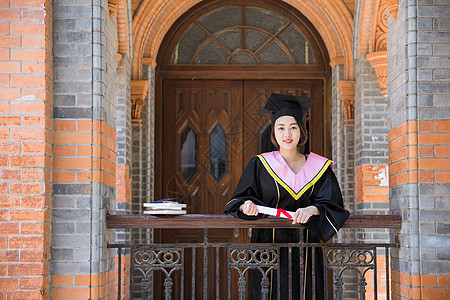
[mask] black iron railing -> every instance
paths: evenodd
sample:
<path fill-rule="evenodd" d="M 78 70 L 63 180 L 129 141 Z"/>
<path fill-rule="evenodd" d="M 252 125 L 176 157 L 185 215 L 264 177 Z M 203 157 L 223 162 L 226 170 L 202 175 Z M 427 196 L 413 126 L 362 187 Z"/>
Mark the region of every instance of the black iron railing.
<path fill-rule="evenodd" d="M 271 276 L 279 278 L 293 288 L 297 283 L 292 281 L 298 280 L 299 291 L 305 291 L 304 271 L 296 277 L 292 273 L 292 265 L 296 260 L 300 265 L 300 270 L 304 269 L 304 252 L 308 251 L 311 261 L 315 261 L 315 255 L 322 255 L 324 281 L 323 294 L 336 299 L 342 299 L 345 282 L 343 274 L 351 270 L 355 277 L 357 289 L 356 294 L 359 299 L 365 299 L 368 272 L 373 280 L 372 290 L 375 300 L 379 294 L 385 294 L 390 299 L 389 279 L 390 271 L 390 248 L 397 247 L 396 243 L 273 243 L 269 244 L 210 242 L 209 229 L 222 228 L 293 228 L 289 220 L 271 217 L 255 221 L 245 221 L 223 215 L 186 215 L 171 217 L 159 217 L 144 215 L 108 215 L 107 220 L 108 228 L 199 229 L 203 230 L 203 241 L 190 243 L 156 243 L 144 245 L 126 244 L 109 244 L 108 248 L 118 248 L 118 299 L 122 299 L 122 255 L 128 255 L 130 262 L 130 273 L 139 275 L 141 282 L 141 299 L 159 299 L 246 299 L 248 282 L 248 273 L 251 269 L 261 274 L 261 289 L 262 299 L 268 299 L 274 288 L 280 300 L 280 285 L 271 286 Z M 348 219 L 343 228 L 366 228 L 399 229 L 401 225 L 401 217 L 397 215 L 354 215 Z M 283 251 L 287 254 L 287 277 L 281 278 L 279 254 Z M 315 280 L 316 264 L 309 265 L 313 273 L 311 285 L 312 299 L 316 298 Z M 380 271 L 385 275 L 385 292 L 380 293 L 377 281 Z M 133 294 L 133 284 L 124 283 L 130 288 L 129 294 L 131 299 Z M 384 259 L 381 265 L 378 261 L 379 257 Z M 291 289 L 289 289 L 288 298 L 292 297 Z M 328 280 L 327 276 L 333 276 L 332 280 Z M 329 281 L 333 283 L 330 291 Z M 383 265 L 383 270 L 378 270 Z"/>

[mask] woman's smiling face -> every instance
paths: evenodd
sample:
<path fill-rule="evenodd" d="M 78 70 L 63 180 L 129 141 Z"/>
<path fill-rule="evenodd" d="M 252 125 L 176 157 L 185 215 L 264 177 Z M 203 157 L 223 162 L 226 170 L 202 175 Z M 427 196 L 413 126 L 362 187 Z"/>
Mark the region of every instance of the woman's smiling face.
<path fill-rule="evenodd" d="M 274 128 L 274 132 L 275 138 L 280 148 L 280 149 L 287 150 L 297 149 L 297 146 L 299 142 L 301 133 L 300 134 L 300 129 L 298 124 L 294 117 L 290 116 L 283 116 L 278 118 L 275 122 Z"/>

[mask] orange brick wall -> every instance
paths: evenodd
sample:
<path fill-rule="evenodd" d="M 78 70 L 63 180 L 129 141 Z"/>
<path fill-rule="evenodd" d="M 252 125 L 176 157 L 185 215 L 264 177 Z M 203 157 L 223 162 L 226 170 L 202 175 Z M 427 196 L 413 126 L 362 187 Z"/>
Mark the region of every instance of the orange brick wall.
<path fill-rule="evenodd" d="M 355 173 L 355 184 L 356 202 L 389 202 L 389 188 L 386 183 L 388 180 L 388 171 L 386 166 L 380 165 L 361 165 L 356 168 Z"/>
<path fill-rule="evenodd" d="M 52 275 L 52 287 L 50 295 L 51 299 L 117 299 L 111 292 L 114 288 L 115 271 L 111 269 L 111 271 L 100 274 L 84 275 Z"/>
<path fill-rule="evenodd" d="M 384 255 L 378 255 L 377 258 L 377 299 L 388 299 L 386 296 L 387 289 L 386 282 L 386 260 Z M 367 285 L 366 286 L 366 299 L 375 299 L 374 273 L 373 271 L 368 271 L 365 277 Z"/>
<path fill-rule="evenodd" d="M 118 282 L 119 274 L 119 267 L 121 268 L 121 298 L 118 300 L 125 300 L 130 298 L 130 285 L 129 287 L 130 279 L 130 256 L 123 256 L 122 254 L 121 261 L 121 265 L 119 266 L 118 261 L 118 257 L 116 255 L 115 262 L 116 267 L 115 270 L 115 287 L 114 285 L 115 291 L 115 299 L 118 299 L 118 288 L 119 280 Z"/>
<path fill-rule="evenodd" d="M 389 153 L 390 175 L 391 185 L 395 186 L 407 183 L 426 182 L 435 182 L 446 183 L 450 182 L 450 121 L 444 120 L 437 120 L 435 121 L 412 121 L 403 123 L 389 132 Z"/>
<path fill-rule="evenodd" d="M 396 271 L 392 271 L 392 299 L 430 299 L 428 300 L 437 299 L 448 299 L 450 292 L 449 293 L 450 285 L 450 275 L 414 275 L 406 274 Z"/>
<path fill-rule="evenodd" d="M 54 155 L 52 168 L 53 170 L 53 181 L 61 183 L 91 183 L 89 182 L 103 183 L 112 186 L 116 184 L 115 179 L 116 173 L 115 160 L 116 162 L 115 147 L 115 132 L 106 122 L 87 120 L 63 120 L 59 119 L 54 121 L 53 153 Z"/>
<path fill-rule="evenodd" d="M 130 167 L 127 165 L 117 165 L 116 168 L 117 172 L 116 173 L 116 202 L 123 202 L 131 204 L 131 188 Z"/>
<path fill-rule="evenodd" d="M 49 275 L 51 184 L 52 98 L 52 1 L 39 0 L 29 1 L 2 1 L 0 3 L 0 299 L 48 299 Z"/>
<path fill-rule="evenodd" d="M 116 132 L 106 122 L 87 120 L 70 120 L 54 119 L 54 135 L 53 183 L 79 183 L 83 184 L 94 183 L 101 183 L 108 186 L 116 186 L 116 161 L 115 146 Z M 115 274 L 114 269 L 100 274 L 82 275 L 72 275 L 52 274 L 52 287 L 50 293 L 51 299 L 115 299 L 114 292 Z M 88 257 L 82 261 L 85 263 Z"/>
<path fill-rule="evenodd" d="M 399 186 L 412 183 L 450 183 L 450 121 L 446 120 L 435 120 L 433 121 L 414 121 L 404 122 L 389 132 L 389 152 L 390 176 L 391 186 Z M 392 287 L 393 299 L 447 299 L 450 295 L 450 275 L 438 274 L 438 269 L 435 274 L 420 275 L 410 274 L 405 274 L 397 270 L 392 272 Z M 423 217 L 420 222 L 428 222 L 427 218 Z"/>
<path fill-rule="evenodd" d="M 123 0 L 118 2 L 117 25 L 117 52 L 121 54 L 121 55 L 125 54 L 129 55 L 130 49 L 129 44 L 130 46 L 130 30 L 129 26 L 130 24 L 128 6 L 128 1 Z"/>

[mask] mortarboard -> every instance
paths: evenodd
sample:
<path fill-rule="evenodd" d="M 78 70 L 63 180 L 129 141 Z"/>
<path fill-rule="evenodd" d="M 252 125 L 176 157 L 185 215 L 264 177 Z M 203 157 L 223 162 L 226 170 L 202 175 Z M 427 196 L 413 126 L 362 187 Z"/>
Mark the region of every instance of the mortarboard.
<path fill-rule="evenodd" d="M 302 122 L 304 113 L 306 114 L 315 99 L 306 97 L 272 93 L 263 109 L 262 109 L 260 114 L 265 115 L 272 115 L 272 124 L 280 117 L 285 115 L 292 116 L 298 120 L 298 121 Z"/>

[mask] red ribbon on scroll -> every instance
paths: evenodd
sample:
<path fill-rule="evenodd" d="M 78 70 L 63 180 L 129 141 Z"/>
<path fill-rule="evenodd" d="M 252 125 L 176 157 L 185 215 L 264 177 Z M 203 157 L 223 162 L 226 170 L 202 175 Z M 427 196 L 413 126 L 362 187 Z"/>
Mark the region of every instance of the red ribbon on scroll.
<path fill-rule="evenodd" d="M 293 219 L 293 215 L 292 217 L 291 214 L 289 214 L 286 210 L 280 208 L 276 210 L 278 211 L 277 212 L 276 216 L 278 217 L 282 216 L 280 215 L 282 214 L 288 218 L 289 219 Z"/>

